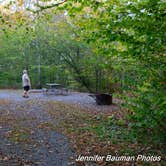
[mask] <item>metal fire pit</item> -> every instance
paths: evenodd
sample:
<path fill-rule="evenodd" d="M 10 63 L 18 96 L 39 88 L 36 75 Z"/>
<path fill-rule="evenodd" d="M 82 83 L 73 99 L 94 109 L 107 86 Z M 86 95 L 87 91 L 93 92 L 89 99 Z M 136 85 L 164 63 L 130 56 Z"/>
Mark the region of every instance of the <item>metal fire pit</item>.
<path fill-rule="evenodd" d="M 102 93 L 104 94 L 99 94 L 89 95 L 95 99 L 97 104 L 100 105 L 111 105 L 112 103 L 112 94 L 108 94 Z"/>

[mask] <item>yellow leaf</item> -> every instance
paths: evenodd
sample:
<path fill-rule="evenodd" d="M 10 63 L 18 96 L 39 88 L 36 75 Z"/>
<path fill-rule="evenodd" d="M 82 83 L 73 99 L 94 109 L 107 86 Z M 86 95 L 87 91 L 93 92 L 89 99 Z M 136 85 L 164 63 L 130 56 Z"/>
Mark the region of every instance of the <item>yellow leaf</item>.
<path fill-rule="evenodd" d="M 22 6 L 23 4 L 23 0 L 19 0 L 18 3 L 19 6 Z"/>

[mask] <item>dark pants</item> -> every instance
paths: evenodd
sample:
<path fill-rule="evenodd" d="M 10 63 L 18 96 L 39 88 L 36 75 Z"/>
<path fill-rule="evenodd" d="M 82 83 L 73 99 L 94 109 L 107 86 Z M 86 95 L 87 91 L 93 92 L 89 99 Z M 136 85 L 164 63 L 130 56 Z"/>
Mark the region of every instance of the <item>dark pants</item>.
<path fill-rule="evenodd" d="M 30 88 L 30 86 L 24 86 L 23 89 L 24 87 L 24 91 L 28 92 Z"/>

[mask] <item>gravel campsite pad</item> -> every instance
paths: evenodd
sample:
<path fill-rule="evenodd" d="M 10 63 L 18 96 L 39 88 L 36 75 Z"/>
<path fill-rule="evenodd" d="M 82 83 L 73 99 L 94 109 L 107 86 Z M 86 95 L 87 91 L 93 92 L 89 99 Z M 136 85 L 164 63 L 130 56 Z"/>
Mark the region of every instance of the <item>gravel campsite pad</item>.
<path fill-rule="evenodd" d="M 94 110 L 98 112 L 103 112 L 105 113 L 115 111 L 119 109 L 119 106 L 118 106 L 121 101 L 121 100 L 113 98 L 113 104 L 110 106 L 106 106 L 108 105 L 103 106 L 97 105 L 94 99 L 95 98 L 90 97 L 89 93 L 72 92 L 67 95 L 44 95 L 42 92 L 38 93 L 30 93 L 30 95 L 29 99 L 26 99 L 21 96 L 22 91 L 20 90 L 0 90 L 0 99 L 5 99 L 14 101 L 18 102 L 19 101 L 24 101 L 22 102 L 29 100 L 36 99 L 44 101 L 56 101 L 68 103 L 72 104 L 76 104 L 81 106 L 84 108 Z"/>
<path fill-rule="evenodd" d="M 111 107 L 109 106 L 98 107 L 95 103 L 95 101 L 85 93 L 74 93 L 67 96 L 45 96 L 41 93 L 36 93 L 30 94 L 30 98 L 26 99 L 22 98 L 20 90 L 1 90 L 0 93 L 0 141 L 1 139 L 0 148 L 0 164 L 5 165 L 41 165 L 45 166 L 75 165 L 72 159 L 75 157 L 75 153 L 71 147 L 68 138 L 59 132 L 56 132 L 56 130 L 49 130 L 47 127 L 48 124 L 54 124 L 55 126 L 59 123 L 59 119 L 53 118 L 48 113 L 44 108 L 44 105 L 49 101 L 55 101 L 75 104 L 86 108 L 90 110 L 95 108 L 96 111 L 102 110 L 103 111 L 110 111 L 110 108 L 117 109 L 115 105 Z"/>

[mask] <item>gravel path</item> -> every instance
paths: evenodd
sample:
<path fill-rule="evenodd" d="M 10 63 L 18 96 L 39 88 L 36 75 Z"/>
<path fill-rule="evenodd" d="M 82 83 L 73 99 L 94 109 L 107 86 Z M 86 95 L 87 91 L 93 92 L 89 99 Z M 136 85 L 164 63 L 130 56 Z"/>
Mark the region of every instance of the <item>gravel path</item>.
<path fill-rule="evenodd" d="M 10 99 L 11 103 L 6 103 L 1 102 L 0 109 L 0 166 L 59 166 L 76 165 L 70 160 L 75 157 L 75 152 L 73 151 L 67 138 L 62 134 L 53 130 L 48 130 L 43 127 L 38 127 L 40 126 L 50 124 L 54 124 L 58 123 L 58 119 L 52 119 L 50 115 L 45 111 L 43 110 L 43 106 L 44 102 L 40 98 L 39 94 L 31 96 L 31 99 L 27 100 L 21 97 L 21 91 L 0 91 L 0 101 L 2 100 L 6 101 Z"/>
<path fill-rule="evenodd" d="M 113 104 L 110 106 L 106 106 L 97 105 L 95 101 L 92 97 L 89 96 L 89 93 L 86 93 L 72 92 L 68 95 L 46 95 L 48 96 L 41 94 L 43 93 L 30 93 L 30 98 L 28 99 L 23 98 L 21 95 L 22 91 L 20 90 L 0 90 L 0 99 L 6 99 L 14 101 L 26 101 L 30 99 L 37 99 L 45 101 L 57 101 L 74 104 L 77 104 L 85 108 L 94 110 L 98 112 L 110 112 L 115 111 L 119 109 L 118 104 L 122 102 L 118 99 L 114 99 L 113 97 Z"/>

